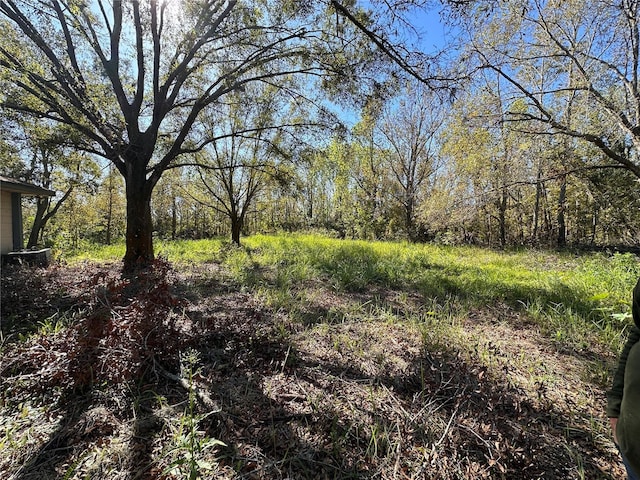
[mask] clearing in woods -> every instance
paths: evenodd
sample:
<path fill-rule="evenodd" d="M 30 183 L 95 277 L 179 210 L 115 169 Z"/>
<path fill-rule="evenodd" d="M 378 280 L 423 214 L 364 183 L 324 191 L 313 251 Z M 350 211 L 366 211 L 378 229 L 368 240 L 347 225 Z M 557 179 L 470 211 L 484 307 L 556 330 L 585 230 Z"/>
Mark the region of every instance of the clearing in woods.
<path fill-rule="evenodd" d="M 629 321 L 625 304 L 639 272 L 636 259 L 628 255 L 513 254 L 464 249 L 341 241 L 302 237 L 251 237 L 242 250 L 218 242 L 165 244 L 167 258 L 134 280 L 120 277 L 118 261 L 77 261 L 41 269 L 2 269 L 2 356 L 0 360 L 0 470 L 7 479 L 170 479 L 174 478 L 319 479 L 327 478 L 440 479 L 615 479 L 624 478 L 604 413 L 605 393 L 615 363 L 620 333 Z M 606 295 L 598 281 L 600 268 L 609 275 Z"/>

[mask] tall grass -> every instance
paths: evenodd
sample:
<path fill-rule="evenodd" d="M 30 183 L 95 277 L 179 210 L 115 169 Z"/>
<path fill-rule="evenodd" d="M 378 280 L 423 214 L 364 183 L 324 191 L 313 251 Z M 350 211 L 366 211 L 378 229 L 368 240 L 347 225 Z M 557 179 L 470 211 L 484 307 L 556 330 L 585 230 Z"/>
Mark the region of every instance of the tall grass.
<path fill-rule="evenodd" d="M 85 261 L 104 262 L 114 262 L 120 260 L 124 257 L 125 249 L 124 243 L 117 243 L 109 245 L 104 245 L 87 242 L 81 242 L 76 249 L 60 249 L 54 248 L 53 253 L 55 258 L 73 264 L 80 263 Z"/>
<path fill-rule="evenodd" d="M 245 240 L 247 251 L 251 252 L 252 269 L 258 265 L 267 271 L 275 271 L 278 278 L 290 278 L 289 285 L 304 286 L 304 282 L 320 279 L 339 292 L 361 292 L 374 287 L 419 292 L 427 305 L 444 305 L 449 311 L 464 312 L 474 309 L 503 305 L 525 313 L 551 338 L 574 348 L 586 347 L 596 341 L 616 351 L 620 346 L 621 333 L 630 325 L 630 308 L 631 292 L 640 275 L 640 263 L 634 255 L 589 253 L 579 255 L 568 252 L 528 250 L 506 252 L 474 247 L 458 247 L 398 242 L 375 242 L 338 240 L 309 235 L 289 235 L 265 236 L 257 235 Z"/>
<path fill-rule="evenodd" d="M 630 325 L 630 302 L 632 289 L 640 275 L 640 264 L 635 256 L 628 254 L 575 254 L 564 252 L 525 250 L 514 252 L 503 252 L 473 247 L 459 247 L 399 242 L 378 242 L 339 240 L 313 235 L 256 235 L 244 239 L 243 248 L 236 248 L 221 240 L 167 241 L 156 242 L 156 253 L 177 264 L 216 262 L 223 264 L 228 275 L 238 288 L 260 290 L 291 306 L 304 300 L 304 290 L 313 282 L 319 282 L 340 293 L 365 292 L 372 288 L 414 292 L 422 296 L 431 312 L 436 304 L 460 312 L 499 305 L 523 312 L 553 339 L 579 348 L 596 340 L 615 351 L 620 345 L 620 334 Z M 100 261 L 120 260 L 124 253 L 124 246 L 94 247 L 82 253 L 67 257 L 70 262 L 88 259 Z"/>

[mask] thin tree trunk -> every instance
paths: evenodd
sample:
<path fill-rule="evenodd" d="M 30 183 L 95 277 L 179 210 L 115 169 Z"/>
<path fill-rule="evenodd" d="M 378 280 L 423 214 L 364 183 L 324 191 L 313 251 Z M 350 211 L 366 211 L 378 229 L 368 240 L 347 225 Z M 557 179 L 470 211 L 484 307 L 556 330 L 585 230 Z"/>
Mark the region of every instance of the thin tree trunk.
<path fill-rule="evenodd" d="M 406 227 L 408 238 L 412 242 L 416 240 L 416 236 L 414 231 L 413 212 L 413 198 L 409 197 L 405 205 L 405 219 Z"/>
<path fill-rule="evenodd" d="M 176 197 L 177 196 L 173 195 L 172 200 L 172 219 L 171 236 L 172 240 L 176 240 L 177 230 L 177 206 Z"/>
<path fill-rule="evenodd" d="M 49 197 L 41 197 L 37 199 L 37 207 L 33 225 L 30 232 L 29 239 L 27 244 L 27 248 L 31 248 L 36 246 L 43 230 L 45 222 L 43 221 L 44 217 L 49 205 L 50 201 Z"/>
<path fill-rule="evenodd" d="M 111 244 L 112 237 L 112 233 L 113 209 L 113 201 L 114 197 L 113 190 L 114 190 L 113 183 L 113 177 L 110 170 L 109 183 L 109 202 L 107 212 L 106 238 L 107 245 Z"/>
<path fill-rule="evenodd" d="M 503 248 L 506 246 L 506 213 L 508 202 L 508 196 L 505 188 L 503 188 L 501 197 L 499 203 L 499 221 L 500 247 Z"/>
<path fill-rule="evenodd" d="M 533 230 L 531 236 L 531 241 L 535 244 L 539 243 L 538 235 L 540 222 L 540 216 L 541 202 L 543 190 L 543 186 L 541 180 L 542 173 L 540 168 L 538 168 L 536 186 L 536 191 L 534 208 L 533 217 Z"/>
<path fill-rule="evenodd" d="M 566 194 L 567 186 L 566 175 L 563 175 L 561 179 L 560 192 L 559 191 L 558 206 L 557 223 L 558 227 L 557 246 L 562 247 L 566 246 L 566 220 L 565 216 L 566 206 Z"/>
<path fill-rule="evenodd" d="M 598 224 L 598 208 L 597 204 L 594 204 L 594 208 L 592 216 L 592 222 L 591 237 L 590 241 L 591 245 L 595 244 L 596 237 Z"/>

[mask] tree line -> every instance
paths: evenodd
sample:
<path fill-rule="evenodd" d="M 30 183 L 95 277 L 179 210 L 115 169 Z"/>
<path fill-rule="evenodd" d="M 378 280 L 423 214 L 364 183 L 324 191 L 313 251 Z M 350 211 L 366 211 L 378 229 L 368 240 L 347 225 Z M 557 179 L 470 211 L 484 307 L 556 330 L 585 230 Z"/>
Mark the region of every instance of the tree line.
<path fill-rule="evenodd" d="M 354 2 L 267 1 L 248 4 L 238 1 L 172 3 L 150 0 L 143 2 L 61 1 L 1 2 L 0 82 L 4 92 L 1 118 L 6 134 L 1 142 L 2 171 L 60 191 L 59 197 L 33 205 L 34 230 L 28 243 L 48 241 L 76 244 L 84 238 L 108 243 L 126 238 L 125 268 L 153 258 L 153 238 L 196 238 L 225 234 L 238 244 L 242 234 L 266 231 L 314 229 L 349 238 L 429 240 L 494 246 L 527 245 L 543 246 L 637 244 L 640 232 L 638 201 L 640 119 L 638 2 L 626 0 L 614 4 L 600 0 L 558 1 L 372 2 L 365 7 Z M 410 38 L 419 28 L 410 22 L 417 10 L 436 7 L 451 33 L 448 45 L 434 54 L 411 47 Z"/>

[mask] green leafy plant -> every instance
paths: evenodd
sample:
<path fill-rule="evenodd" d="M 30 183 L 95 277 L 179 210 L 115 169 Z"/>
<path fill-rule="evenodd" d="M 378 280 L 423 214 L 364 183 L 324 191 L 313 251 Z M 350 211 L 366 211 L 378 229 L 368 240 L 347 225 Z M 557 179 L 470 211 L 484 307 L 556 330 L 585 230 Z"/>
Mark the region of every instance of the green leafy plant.
<path fill-rule="evenodd" d="M 200 360 L 200 354 L 191 348 L 180 354 L 182 375 L 188 386 L 188 398 L 186 407 L 180 419 L 180 423 L 174 431 L 173 436 L 175 446 L 167 453 L 174 459 L 164 473 L 169 473 L 193 480 L 200 478 L 206 478 L 205 475 L 215 470 L 215 456 L 212 460 L 208 452 L 219 447 L 226 447 L 225 443 L 217 439 L 206 437 L 198 428 L 199 423 L 212 413 L 198 414 L 196 410 L 197 397 L 195 389 L 194 377 L 198 372 L 197 366 Z"/>

